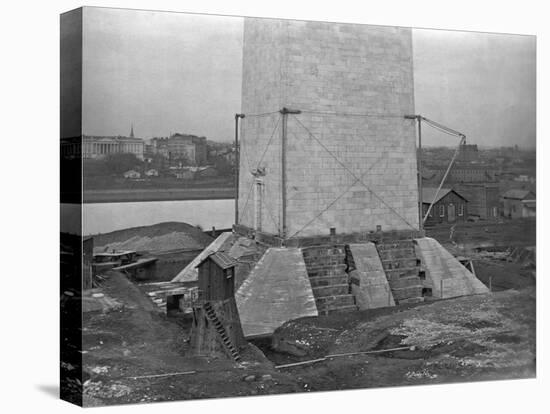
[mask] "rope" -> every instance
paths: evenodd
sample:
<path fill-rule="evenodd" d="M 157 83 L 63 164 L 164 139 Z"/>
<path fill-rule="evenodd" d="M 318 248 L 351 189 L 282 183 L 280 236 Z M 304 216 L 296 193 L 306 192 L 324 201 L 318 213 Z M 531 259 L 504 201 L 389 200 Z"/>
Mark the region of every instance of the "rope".
<path fill-rule="evenodd" d="M 272 221 L 275 226 L 275 228 L 279 229 L 279 225 L 275 220 L 271 210 L 265 201 L 265 198 L 262 198 L 262 203 L 267 211 L 268 211 L 270 217 Z"/>
<path fill-rule="evenodd" d="M 465 137 L 465 135 L 459 132 L 437 122 L 424 117 L 421 117 L 421 119 L 432 126 L 436 128 L 438 128 L 444 132 L 448 133 L 455 136 Z"/>
<path fill-rule="evenodd" d="M 346 116 L 366 117 L 377 118 L 403 118 L 403 115 L 399 114 L 400 115 L 394 114 L 385 114 L 363 113 L 353 113 L 339 112 L 319 111 L 305 110 L 301 110 L 302 113 L 316 114 L 321 115 Z"/>
<path fill-rule="evenodd" d="M 274 114 L 277 113 L 279 113 L 279 111 L 273 111 L 271 112 L 260 113 L 254 114 L 245 114 L 245 118 L 248 117 L 261 117 Z"/>
<path fill-rule="evenodd" d="M 448 135 L 455 136 L 457 136 L 457 134 L 449 131 L 449 130 L 442 128 L 439 127 L 430 123 L 431 122 L 425 122 L 426 124 L 434 129 L 435 129 Z"/>
<path fill-rule="evenodd" d="M 295 115 L 294 117 L 296 120 L 312 138 L 348 172 L 353 177 L 360 183 L 374 196 L 381 202 L 391 211 L 406 223 L 410 227 L 413 229 L 417 229 L 411 224 L 403 217 L 392 207 L 387 203 L 377 194 L 372 190 L 359 178 L 343 163 L 339 159 L 320 141 L 309 130 Z"/>
<path fill-rule="evenodd" d="M 444 183 L 459 152 L 461 144 L 465 141 L 465 137 L 463 135 L 458 146 L 455 151 L 455 152 L 443 177 L 436 192 L 432 201 L 423 219 L 423 223 L 425 223 L 430 212 L 437 199 L 437 197 Z"/>
<path fill-rule="evenodd" d="M 349 186 L 333 201 L 327 205 L 324 209 L 305 225 L 291 236 L 290 239 L 296 236 L 300 233 L 310 225 L 327 211 L 340 199 L 359 181 L 357 179 Z M 381 156 L 359 177 L 363 178 L 379 161 L 383 159 L 383 156 Z"/>
<path fill-rule="evenodd" d="M 259 169 L 258 168 L 263 160 L 263 159 L 266 154 L 267 150 L 269 147 L 278 128 L 280 120 L 280 118 L 278 118 L 273 130 L 270 138 L 267 143 L 263 153 L 258 163 L 257 164 L 256 169 Z M 254 180 L 252 180 L 247 196 L 244 207 L 243 206 L 242 212 L 243 216 L 246 210 L 254 184 Z"/>

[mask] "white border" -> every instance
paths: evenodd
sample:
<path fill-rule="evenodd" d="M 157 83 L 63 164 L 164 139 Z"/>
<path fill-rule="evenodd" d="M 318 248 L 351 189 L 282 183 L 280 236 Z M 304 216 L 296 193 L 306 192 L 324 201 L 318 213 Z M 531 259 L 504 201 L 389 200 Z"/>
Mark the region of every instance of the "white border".
<path fill-rule="evenodd" d="M 3 222 L 1 235 L 3 258 L 2 287 L 2 355 L 1 374 L 4 411 L 67 412 L 77 409 L 53 396 L 58 379 L 58 287 L 59 171 L 58 167 L 59 105 L 59 14 L 82 5 L 79 1 L 60 0 L 55 2 L 32 1 L 3 3 L 2 18 L 2 86 L 2 158 L 1 167 L 3 187 L 2 208 Z M 548 42 L 547 14 L 543 2 L 526 0 L 513 2 L 469 0 L 453 2 L 416 0 L 364 2 L 341 0 L 334 2 L 311 2 L 288 0 L 265 2 L 239 0 L 227 1 L 206 0 L 189 2 L 161 0 L 103 1 L 92 2 L 87 5 L 302 19 L 530 34 L 538 35 L 538 114 L 549 113 L 547 104 Z M 546 343 L 548 328 L 542 337 L 542 327 L 548 312 L 547 292 L 542 293 L 546 266 L 544 253 L 548 243 L 538 236 L 538 379 L 454 385 L 397 388 L 170 403 L 108 408 L 114 412 L 134 413 L 149 410 L 157 412 L 206 410 L 210 412 L 335 412 L 342 411 L 371 412 L 445 412 L 542 412 L 544 397 L 544 386 L 548 387 L 546 359 L 541 351 Z M 539 116 L 537 132 L 539 236 L 547 226 L 546 211 L 547 197 L 540 184 L 547 178 L 547 168 L 542 161 L 548 153 L 546 140 L 549 136 L 545 120 Z"/>

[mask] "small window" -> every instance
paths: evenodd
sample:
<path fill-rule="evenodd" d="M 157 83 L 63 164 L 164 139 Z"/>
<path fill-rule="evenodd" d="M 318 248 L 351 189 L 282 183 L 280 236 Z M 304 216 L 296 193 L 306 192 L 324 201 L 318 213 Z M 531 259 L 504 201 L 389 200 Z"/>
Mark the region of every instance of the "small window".
<path fill-rule="evenodd" d="M 234 275 L 234 268 L 230 268 L 226 270 L 226 278 L 229 279 L 233 277 Z"/>
<path fill-rule="evenodd" d="M 444 217 L 445 213 L 445 207 L 442 203 L 439 207 L 439 213 L 440 217 Z"/>
<path fill-rule="evenodd" d="M 458 210 L 458 214 L 459 216 L 463 216 L 464 214 L 464 204 L 459 204 Z"/>

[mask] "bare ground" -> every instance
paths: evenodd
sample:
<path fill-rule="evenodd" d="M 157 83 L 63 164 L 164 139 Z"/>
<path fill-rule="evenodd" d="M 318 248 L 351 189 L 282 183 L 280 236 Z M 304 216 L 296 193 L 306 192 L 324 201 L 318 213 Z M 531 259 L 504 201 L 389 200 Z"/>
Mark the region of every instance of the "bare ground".
<path fill-rule="evenodd" d="M 158 315 L 150 301 L 133 284 L 120 275 L 108 279 L 103 292 L 123 305 L 103 312 L 84 313 L 83 332 L 85 405 L 92 406 L 98 405 L 299 392 L 451 382 L 534 377 L 535 371 L 535 286 L 483 295 L 458 298 L 412 306 L 387 308 L 291 321 L 276 332 L 276 338 L 296 345 L 302 352 L 299 357 L 271 349 L 271 341 L 257 341 L 269 360 L 253 346 L 243 351 L 245 363 L 235 364 L 228 360 L 189 356 L 186 340 L 189 332 L 181 322 Z M 322 362 L 278 370 L 274 365 L 311 359 L 330 354 L 393 348 L 414 345 L 414 350 L 333 358 Z M 186 372 L 196 373 L 160 377 L 138 378 L 133 377 Z"/>

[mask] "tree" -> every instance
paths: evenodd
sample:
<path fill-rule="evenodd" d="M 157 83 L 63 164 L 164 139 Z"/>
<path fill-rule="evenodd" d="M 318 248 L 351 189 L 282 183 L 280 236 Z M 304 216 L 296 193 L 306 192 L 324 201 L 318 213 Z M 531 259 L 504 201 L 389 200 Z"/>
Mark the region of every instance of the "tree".
<path fill-rule="evenodd" d="M 111 154 L 106 157 L 103 161 L 106 175 L 119 175 L 129 170 L 134 169 L 140 169 L 143 164 L 143 162 L 137 158 L 134 154 L 128 153 L 123 153 L 119 154 Z"/>
<path fill-rule="evenodd" d="M 232 175 L 234 174 L 234 168 L 233 164 L 229 162 L 226 158 L 219 156 L 215 156 L 217 157 L 213 157 L 213 164 L 218 173 L 223 176 Z"/>

